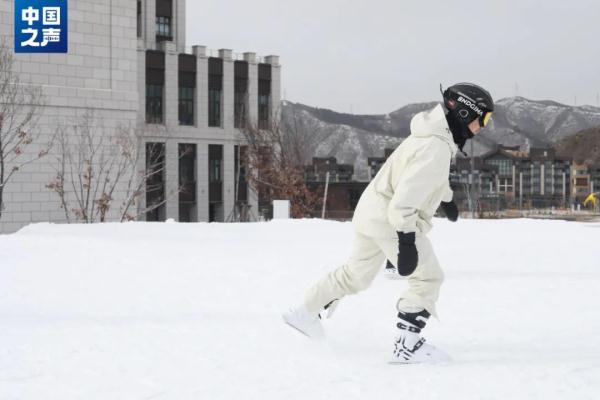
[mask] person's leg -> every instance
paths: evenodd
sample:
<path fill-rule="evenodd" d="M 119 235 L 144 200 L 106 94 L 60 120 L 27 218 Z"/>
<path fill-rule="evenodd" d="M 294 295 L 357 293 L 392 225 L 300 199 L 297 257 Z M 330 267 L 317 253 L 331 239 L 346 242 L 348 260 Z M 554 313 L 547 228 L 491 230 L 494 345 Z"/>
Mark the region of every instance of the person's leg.
<path fill-rule="evenodd" d="M 397 310 L 412 313 L 417 313 L 424 309 L 433 315 L 437 317 L 435 305 L 438 299 L 440 287 L 443 281 L 444 276 L 429 240 L 426 236 L 416 236 L 416 245 L 419 259 L 417 267 L 413 273 L 407 277 L 409 287 L 400 297 L 397 303 Z M 385 254 L 386 257 L 395 267 L 397 263 L 398 243 L 397 239 L 377 239 L 377 244 Z"/>
<path fill-rule="evenodd" d="M 351 255 L 347 263 L 341 266 L 324 277 L 306 292 L 305 299 L 305 304 L 309 312 L 319 312 L 324 306 L 337 299 L 338 300 L 347 295 L 354 294 L 369 287 L 381 267 L 385 257 L 379 247 L 372 238 L 356 233 L 354 235 Z"/>

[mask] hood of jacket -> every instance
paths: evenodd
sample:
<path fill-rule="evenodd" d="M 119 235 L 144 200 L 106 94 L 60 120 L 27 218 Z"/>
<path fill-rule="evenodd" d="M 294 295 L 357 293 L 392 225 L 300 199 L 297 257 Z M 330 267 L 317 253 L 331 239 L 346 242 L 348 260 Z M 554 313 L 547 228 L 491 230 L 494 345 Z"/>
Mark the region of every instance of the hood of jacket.
<path fill-rule="evenodd" d="M 449 128 L 442 105 L 438 104 L 437 106 L 430 110 L 419 113 L 414 116 L 411 121 L 410 126 L 411 135 L 417 137 L 426 137 L 435 136 L 440 138 L 448 144 L 452 153 L 452 158 L 456 155 L 458 148 L 453 139 L 452 134 Z"/>

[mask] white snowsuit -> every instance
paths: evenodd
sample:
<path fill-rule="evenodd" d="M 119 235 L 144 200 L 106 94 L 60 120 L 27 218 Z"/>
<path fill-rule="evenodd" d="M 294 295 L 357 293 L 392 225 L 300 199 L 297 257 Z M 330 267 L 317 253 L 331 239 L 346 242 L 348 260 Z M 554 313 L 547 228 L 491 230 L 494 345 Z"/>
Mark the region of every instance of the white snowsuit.
<path fill-rule="evenodd" d="M 432 227 L 431 220 L 441 201 L 452 201 L 452 192 L 449 186 L 449 171 L 451 159 L 456 155 L 457 149 L 446 121 L 442 106 L 438 105 L 431 110 L 417 114 L 411 121 L 410 127 L 411 135 L 393 152 L 363 193 L 354 213 L 353 220 L 354 236 L 351 255 L 347 263 L 325 276 L 305 294 L 305 301 L 308 311 L 319 312 L 328 302 L 365 289 L 370 285 L 386 259 L 396 266 L 398 251 L 397 232 L 416 232 L 416 248 L 419 256 L 417 268 L 408 278 L 409 287 L 400 297 L 397 304 L 399 310 L 412 312 L 424 309 L 436 316 L 435 306 L 443 278 L 443 274 L 426 234 Z"/>

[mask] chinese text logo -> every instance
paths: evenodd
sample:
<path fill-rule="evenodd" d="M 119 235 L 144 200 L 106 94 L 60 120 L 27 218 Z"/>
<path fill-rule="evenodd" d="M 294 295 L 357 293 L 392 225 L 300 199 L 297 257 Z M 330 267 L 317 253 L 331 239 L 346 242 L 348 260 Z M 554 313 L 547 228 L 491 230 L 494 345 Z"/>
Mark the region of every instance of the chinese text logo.
<path fill-rule="evenodd" d="M 15 0 L 15 53 L 66 53 L 68 48 L 67 15 L 67 0 Z"/>

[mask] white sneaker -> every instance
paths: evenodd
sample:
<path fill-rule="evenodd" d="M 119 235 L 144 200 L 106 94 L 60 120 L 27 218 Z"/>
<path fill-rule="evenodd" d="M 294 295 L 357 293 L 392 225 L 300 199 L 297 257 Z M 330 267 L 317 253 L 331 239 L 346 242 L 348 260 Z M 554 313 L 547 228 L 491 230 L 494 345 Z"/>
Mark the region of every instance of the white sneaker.
<path fill-rule="evenodd" d="M 305 305 L 300 306 L 292 309 L 282 314 L 283 320 L 290 326 L 307 336 L 313 339 L 321 339 L 325 337 L 324 331 L 318 313 L 312 313 L 308 311 Z"/>

